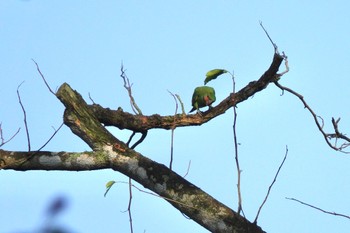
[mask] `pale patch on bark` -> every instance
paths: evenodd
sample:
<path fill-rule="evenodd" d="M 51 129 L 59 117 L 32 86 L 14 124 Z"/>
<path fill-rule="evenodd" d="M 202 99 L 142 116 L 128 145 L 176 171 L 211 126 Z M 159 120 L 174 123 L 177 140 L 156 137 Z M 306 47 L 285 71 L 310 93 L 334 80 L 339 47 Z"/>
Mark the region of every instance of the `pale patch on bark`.
<path fill-rule="evenodd" d="M 60 157 L 60 156 L 52 154 L 50 155 L 44 155 L 39 157 L 39 163 L 45 166 L 56 166 L 62 163 L 62 161 Z"/>
<path fill-rule="evenodd" d="M 80 164 L 85 165 L 94 165 L 95 163 L 94 158 L 93 158 L 87 154 L 82 154 L 77 158 L 77 162 Z"/>

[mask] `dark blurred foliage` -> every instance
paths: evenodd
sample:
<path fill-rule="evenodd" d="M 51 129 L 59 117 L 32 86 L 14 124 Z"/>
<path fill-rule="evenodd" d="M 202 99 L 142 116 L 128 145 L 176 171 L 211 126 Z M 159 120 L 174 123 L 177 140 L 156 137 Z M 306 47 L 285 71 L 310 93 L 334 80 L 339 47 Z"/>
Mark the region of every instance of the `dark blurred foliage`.
<path fill-rule="evenodd" d="M 42 226 L 39 226 L 36 230 L 16 231 L 12 233 L 76 233 L 71 230 L 70 229 L 63 226 L 61 225 L 63 224 L 58 223 L 58 219 L 66 210 L 69 206 L 69 201 L 67 197 L 63 195 L 59 195 L 55 197 L 50 201 L 46 210 L 44 213 L 44 220 Z"/>

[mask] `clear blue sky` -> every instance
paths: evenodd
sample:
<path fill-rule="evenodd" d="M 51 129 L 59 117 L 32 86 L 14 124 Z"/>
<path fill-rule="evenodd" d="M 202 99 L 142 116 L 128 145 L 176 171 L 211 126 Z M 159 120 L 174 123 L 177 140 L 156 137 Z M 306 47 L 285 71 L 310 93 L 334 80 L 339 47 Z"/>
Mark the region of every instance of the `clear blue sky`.
<path fill-rule="evenodd" d="M 186 111 L 190 110 L 190 100 L 194 88 L 202 84 L 206 71 L 215 68 L 234 70 L 238 89 L 255 80 L 269 67 L 273 54 L 273 48 L 258 24 L 261 20 L 280 49 L 288 55 L 291 70 L 280 82 L 302 94 L 311 106 L 325 121 L 325 129 L 331 130 L 330 117 L 341 117 L 340 128 L 345 132 L 350 132 L 350 112 L 347 104 L 350 97 L 349 87 L 350 47 L 350 21 L 348 1 L 294 1 L 290 3 L 277 1 L 178 1 L 174 3 L 161 1 L 25 1 L 0 1 L 0 118 L 5 138 L 9 137 L 21 126 L 20 134 L 1 149 L 14 150 L 26 150 L 27 146 L 22 113 L 16 94 L 17 86 L 24 81 L 20 89 L 22 100 L 27 112 L 32 149 L 39 148 L 62 122 L 63 105 L 49 93 L 41 80 L 31 59 L 36 60 L 50 85 L 55 89 L 65 81 L 81 93 L 87 101 L 89 92 L 95 102 L 114 109 L 120 106 L 127 111 L 131 111 L 127 94 L 119 77 L 121 60 L 133 85 L 134 96 L 144 114 L 173 114 L 175 108 L 173 99 L 166 90 L 178 93 L 185 103 Z M 253 220 L 288 146 L 289 150 L 288 158 L 267 202 L 260 215 L 258 224 L 269 233 L 349 232 L 350 220 L 327 215 L 284 198 L 293 197 L 328 210 L 350 215 L 350 156 L 335 152 L 327 146 L 309 114 L 298 99 L 288 94 L 283 95 L 272 85 L 238 106 L 238 135 L 242 177 L 243 208 L 248 219 Z M 126 210 L 128 202 L 128 186 L 121 184 L 112 188 L 107 198 L 103 197 L 106 182 L 110 180 L 127 181 L 127 177 L 115 172 L 106 170 L 87 172 L 24 172 L 0 171 L 0 212 L 1 232 L 32 232 L 43 224 L 45 209 L 54 196 L 63 195 L 69 200 L 69 206 L 57 222 L 78 233 L 101 232 L 129 232 L 128 214 L 121 211 Z M 232 114 L 232 110 L 200 127 L 179 128 L 175 132 L 175 153 L 174 170 L 184 175 L 190 160 L 192 165 L 187 179 L 232 208 L 237 209 L 236 176 L 233 154 Z M 160 233 L 185 232 L 208 232 L 162 200 L 134 190 L 133 211 L 134 232 Z M 154 160 L 168 165 L 170 153 L 170 131 L 152 130 L 137 150 Z M 64 127 L 45 149 L 53 151 L 80 151 L 89 150 L 88 146 Z M 232 86 L 229 76 L 223 76 L 210 84 L 216 89 L 218 103 L 230 93 Z M 130 132 L 111 129 L 117 137 L 126 140 Z"/>

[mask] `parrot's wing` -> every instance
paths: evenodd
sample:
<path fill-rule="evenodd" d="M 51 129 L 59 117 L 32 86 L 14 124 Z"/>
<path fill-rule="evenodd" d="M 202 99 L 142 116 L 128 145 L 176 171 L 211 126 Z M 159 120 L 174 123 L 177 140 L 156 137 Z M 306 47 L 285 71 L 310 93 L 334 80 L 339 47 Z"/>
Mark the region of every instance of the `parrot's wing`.
<path fill-rule="evenodd" d="M 197 102 L 199 97 L 197 92 L 196 90 L 193 94 L 192 99 L 192 104 L 193 108 L 189 111 L 192 112 L 197 109 L 198 109 L 198 102 Z"/>
<path fill-rule="evenodd" d="M 212 101 L 212 103 L 216 101 L 215 91 L 213 88 L 209 94 L 209 97 Z"/>
<path fill-rule="evenodd" d="M 197 93 L 195 92 L 192 97 L 192 106 L 197 102 L 198 98 L 199 97 Z"/>

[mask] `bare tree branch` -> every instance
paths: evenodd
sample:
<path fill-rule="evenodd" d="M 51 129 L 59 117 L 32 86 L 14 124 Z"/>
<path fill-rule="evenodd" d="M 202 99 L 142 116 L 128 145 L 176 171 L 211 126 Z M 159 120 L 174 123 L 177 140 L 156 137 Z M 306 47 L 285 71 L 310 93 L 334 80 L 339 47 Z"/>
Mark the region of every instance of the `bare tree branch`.
<path fill-rule="evenodd" d="M 133 225 L 132 214 L 131 210 L 132 200 L 133 196 L 132 198 L 132 181 L 130 177 L 129 179 L 129 198 L 128 209 L 127 209 L 129 217 L 130 228 L 130 232 L 133 233 Z"/>
<path fill-rule="evenodd" d="M 237 213 L 240 214 L 242 210 L 242 212 L 244 217 L 244 213 L 242 207 L 241 185 L 241 172 L 238 155 L 238 144 L 236 128 L 237 122 L 237 112 L 236 107 L 233 107 L 233 136 L 234 142 L 235 160 L 237 172 L 237 188 L 238 202 L 238 206 Z M 233 74 L 231 74 L 232 78 L 233 86 L 233 93 L 235 93 L 235 79 Z"/>
<path fill-rule="evenodd" d="M 265 204 L 267 200 L 271 190 L 273 186 L 277 179 L 279 173 L 287 157 L 288 153 L 288 148 L 286 145 L 286 150 L 284 158 L 277 171 L 275 175 L 274 179 L 268 189 L 268 191 L 266 195 L 264 200 L 259 208 L 255 219 L 254 222 L 256 224 L 261 210 L 264 205 Z"/>
<path fill-rule="evenodd" d="M 1 147 L 12 140 L 20 131 L 21 128 L 18 128 L 16 132 L 7 140 L 4 139 L 3 131 L 2 126 L 2 121 L 0 124 L 0 137 L 1 141 L 0 146 Z"/>
<path fill-rule="evenodd" d="M 124 70 L 123 63 L 121 65 L 121 73 L 120 77 L 122 78 L 124 83 L 124 87 L 127 91 L 129 96 L 130 102 L 132 109 L 133 110 L 135 114 L 143 115 L 141 110 L 136 103 L 134 98 L 132 94 L 132 84 L 130 84 L 130 81 L 125 72 L 127 70 Z"/>
<path fill-rule="evenodd" d="M 171 141 L 170 156 L 169 169 L 172 170 L 173 156 L 173 151 L 174 147 L 173 149 L 174 141 L 174 132 L 176 127 L 175 124 L 175 116 L 174 118 L 174 126 L 171 130 Z M 176 95 L 175 95 L 171 92 L 168 89 L 169 95 L 170 93 L 173 97 L 175 102 L 175 111 L 174 116 L 178 115 L 177 114 L 178 107 L 178 103 L 177 100 Z"/>
<path fill-rule="evenodd" d="M 191 165 L 191 161 L 190 159 L 186 172 L 183 177 L 184 178 L 188 175 Z"/>
<path fill-rule="evenodd" d="M 292 94 L 300 99 L 304 106 L 310 113 L 312 116 L 317 127 L 323 136 L 328 146 L 337 151 L 339 151 L 343 153 L 350 153 L 350 152 L 344 151 L 344 148 L 348 147 L 350 144 L 350 138 L 347 137 L 339 132 L 338 127 L 338 122 L 340 121 L 335 121 L 333 117 L 332 123 L 335 131 L 335 133 L 334 134 L 330 134 L 325 132 L 323 129 L 323 120 L 321 117 L 316 115 L 316 114 L 312 109 L 307 103 L 302 95 L 291 89 L 287 87 L 283 86 L 277 82 L 275 82 L 275 85 L 281 89 L 282 91 L 286 91 Z M 347 142 L 345 142 L 339 146 L 333 145 L 330 141 L 331 138 L 342 139 Z M 322 119 L 321 123 L 320 124 L 319 119 Z"/>
<path fill-rule="evenodd" d="M 46 86 L 53 95 L 55 95 L 57 94 L 53 91 L 52 90 L 46 80 L 40 69 L 38 64 L 37 63 L 33 58 L 32 60 L 35 64 L 37 68 L 37 72 L 38 71 Z"/>
<path fill-rule="evenodd" d="M 19 91 L 20 86 L 24 83 L 23 82 L 18 86 L 17 91 L 18 100 L 22 110 L 24 117 L 24 122 L 26 133 L 27 139 L 28 151 L 31 151 L 31 147 L 29 131 L 27 121 L 26 112 L 22 102 L 21 99 Z"/>
<path fill-rule="evenodd" d="M 180 97 L 180 95 L 176 94 L 175 95 L 181 106 L 182 112 L 183 115 L 187 115 L 186 114 L 185 110 L 184 105 Z"/>
<path fill-rule="evenodd" d="M 342 214 L 337 213 L 335 212 L 327 211 L 315 206 L 309 204 L 301 201 L 294 198 L 290 198 L 286 197 L 286 199 L 298 202 L 309 207 L 313 208 L 322 212 L 328 214 L 336 216 L 344 217 L 345 218 L 350 219 L 350 216 Z"/>
<path fill-rule="evenodd" d="M 54 137 L 62 127 L 63 127 L 64 123 L 62 123 L 57 130 L 54 131 L 54 132 L 50 137 L 37 151 L 41 151 Z"/>
<path fill-rule="evenodd" d="M 132 83 L 131 85 L 129 79 L 126 74 L 122 62 L 121 67 L 121 74 L 120 76 L 123 80 L 124 84 L 124 88 L 127 90 L 130 101 L 131 106 L 134 113 L 139 115 L 143 115 L 141 110 L 136 103 L 134 98 L 132 94 Z M 138 145 L 146 138 L 147 134 L 147 130 L 140 130 L 142 131 L 138 131 L 142 134 L 139 140 L 135 142 L 135 143 L 132 147 L 131 145 L 131 149 L 133 149 Z M 128 147 L 129 145 L 129 144 L 136 133 L 134 130 L 127 143 Z"/>
<path fill-rule="evenodd" d="M 274 48 L 276 54 L 277 52 L 278 54 L 278 48 L 276 44 L 274 43 L 266 29 L 264 27 L 261 20 L 260 22 L 259 20 L 259 23 L 261 27 L 264 31 L 266 35 L 270 41 Z"/>
<path fill-rule="evenodd" d="M 90 91 L 88 94 L 89 98 L 94 105 L 95 103 L 90 94 Z"/>

